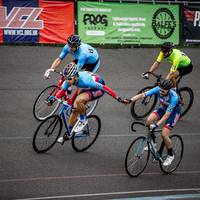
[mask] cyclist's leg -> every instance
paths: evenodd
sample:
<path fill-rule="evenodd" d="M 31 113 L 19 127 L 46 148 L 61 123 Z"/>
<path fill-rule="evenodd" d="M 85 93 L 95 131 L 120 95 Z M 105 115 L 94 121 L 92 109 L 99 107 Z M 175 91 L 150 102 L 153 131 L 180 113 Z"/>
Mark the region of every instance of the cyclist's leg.
<path fill-rule="evenodd" d="M 178 106 L 171 114 L 169 118 L 167 120 L 164 127 L 163 126 L 162 133 L 162 137 L 167 149 L 168 153 L 168 155 L 166 159 L 163 164 L 165 166 L 166 166 L 170 165 L 174 158 L 173 152 L 173 148 L 171 140 L 169 137 L 170 134 L 173 128 L 176 124 L 178 120 L 180 117 L 180 109 Z"/>
<path fill-rule="evenodd" d="M 159 107 L 159 108 L 153 111 L 148 117 L 146 121 L 146 125 L 149 125 L 156 122 L 163 116 L 164 112 L 163 108 L 161 107 Z"/>
<path fill-rule="evenodd" d="M 165 112 L 163 108 L 164 107 L 159 107 L 159 108 L 155 110 L 151 113 L 147 119 L 146 124 L 147 126 L 153 123 L 155 123 L 163 116 Z M 154 134 L 151 134 L 151 137 L 155 144 L 155 141 L 156 143 L 155 138 L 156 138 Z"/>

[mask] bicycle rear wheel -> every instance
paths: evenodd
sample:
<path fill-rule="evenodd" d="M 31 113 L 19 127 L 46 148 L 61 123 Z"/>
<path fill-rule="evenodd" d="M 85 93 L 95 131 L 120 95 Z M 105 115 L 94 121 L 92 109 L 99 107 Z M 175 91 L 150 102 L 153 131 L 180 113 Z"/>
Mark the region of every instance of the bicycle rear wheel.
<path fill-rule="evenodd" d="M 193 89 L 191 89 L 188 87 L 183 87 L 179 89 L 178 92 L 179 95 L 181 100 L 181 114 L 180 116 L 182 117 L 188 112 L 192 105 L 194 100 L 194 94 L 192 90 Z"/>
<path fill-rule="evenodd" d="M 72 140 L 72 146 L 74 150 L 78 152 L 82 152 L 86 150 L 92 146 L 98 137 L 99 134 L 101 129 L 101 122 L 99 117 L 95 115 L 91 115 L 87 117 L 88 121 L 88 124 L 85 126 L 83 131 L 75 133 L 73 133 Z"/>
<path fill-rule="evenodd" d="M 145 97 L 136 101 L 131 104 L 131 113 L 132 117 L 137 119 L 146 117 L 147 115 L 151 113 L 151 112 L 154 108 L 157 102 L 157 96 L 155 95 L 150 96 L 152 97 Z M 150 87 L 146 87 L 139 91 L 138 94 L 145 92 L 153 88 L 149 86 Z"/>
<path fill-rule="evenodd" d="M 88 116 L 92 114 L 96 108 L 98 104 L 99 100 L 100 99 L 95 99 L 97 100 L 90 101 L 88 102 L 86 111 L 86 115 Z"/>
<path fill-rule="evenodd" d="M 48 98 L 51 96 L 55 96 L 55 95 L 59 89 L 56 85 L 51 85 L 46 88 L 39 94 L 34 103 L 33 110 L 33 114 L 36 119 L 40 121 L 44 120 L 48 117 L 54 114 L 57 110 L 60 104 L 61 103 L 57 101 L 53 102 L 54 101 L 50 102 L 49 103 Z"/>
<path fill-rule="evenodd" d="M 146 137 L 142 136 L 140 136 L 133 141 L 129 147 L 125 158 L 125 168 L 128 175 L 132 177 L 136 177 L 140 175 L 145 169 L 147 165 L 150 155 L 150 150 L 149 143 L 147 143 L 147 141 Z M 147 144 L 148 146 L 148 150 L 144 150 L 144 148 Z"/>
<path fill-rule="evenodd" d="M 57 115 L 54 115 L 47 118 L 39 124 L 39 125 L 35 132 L 32 143 L 33 149 L 38 153 L 43 153 L 47 151 L 51 148 L 53 147 L 61 133 L 62 129 L 62 122 L 61 118 Z"/>
<path fill-rule="evenodd" d="M 174 157 L 175 157 L 171 164 L 172 165 L 167 166 L 163 166 L 161 161 L 159 162 L 161 170 L 166 174 L 169 174 L 175 171 L 178 167 L 181 161 L 183 156 L 184 146 L 183 141 L 181 137 L 182 136 L 176 135 L 171 135 L 170 138 L 172 142 L 173 150 Z M 161 145 L 162 146 L 165 148 L 161 149 L 161 156 L 163 160 L 165 160 L 168 154 L 167 149 L 164 143 L 163 141 Z"/>

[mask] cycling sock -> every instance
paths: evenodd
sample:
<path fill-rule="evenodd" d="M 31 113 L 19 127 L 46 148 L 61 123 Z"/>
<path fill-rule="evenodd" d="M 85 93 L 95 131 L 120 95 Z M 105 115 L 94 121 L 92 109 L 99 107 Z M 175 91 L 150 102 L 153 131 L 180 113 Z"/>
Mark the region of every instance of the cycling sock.
<path fill-rule="evenodd" d="M 86 119 L 86 115 L 84 114 L 85 115 L 80 115 L 80 119 L 81 121 L 85 121 Z"/>
<path fill-rule="evenodd" d="M 169 150 L 168 148 L 168 154 L 169 156 L 173 156 L 172 149 L 171 147 Z"/>

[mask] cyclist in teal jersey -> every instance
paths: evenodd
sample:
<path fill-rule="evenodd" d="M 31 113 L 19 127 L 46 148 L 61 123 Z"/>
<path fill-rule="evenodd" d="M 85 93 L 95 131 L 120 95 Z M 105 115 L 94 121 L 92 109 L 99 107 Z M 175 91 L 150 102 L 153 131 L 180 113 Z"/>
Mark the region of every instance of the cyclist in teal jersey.
<path fill-rule="evenodd" d="M 88 44 L 83 43 L 78 35 L 70 35 L 67 40 L 67 43 L 63 48 L 58 58 L 55 59 L 50 68 L 46 70 L 44 76 L 46 79 L 50 78 L 50 73 L 56 70 L 61 63 L 63 59 L 67 56 L 68 53 L 72 55 L 74 58 L 74 60 L 73 60 L 77 65 L 79 70 L 83 70 L 90 71 L 96 73 L 100 65 L 100 62 L 99 55 L 96 49 L 91 46 Z"/>
<path fill-rule="evenodd" d="M 166 77 L 167 79 L 171 79 L 173 82 L 175 88 L 176 84 L 176 80 L 180 75 L 181 77 L 183 76 L 190 73 L 192 71 L 193 67 L 191 60 L 186 54 L 181 51 L 177 49 L 174 49 L 174 44 L 170 42 L 166 42 L 162 44 L 160 53 L 159 54 L 156 61 L 155 61 L 151 67 L 150 66 L 149 72 L 154 72 L 159 66 L 162 61 L 166 58 L 169 62 L 171 64 L 171 68 L 169 73 L 168 73 Z M 144 73 L 142 74 L 143 78 L 148 78 L 149 74 L 148 73 Z"/>

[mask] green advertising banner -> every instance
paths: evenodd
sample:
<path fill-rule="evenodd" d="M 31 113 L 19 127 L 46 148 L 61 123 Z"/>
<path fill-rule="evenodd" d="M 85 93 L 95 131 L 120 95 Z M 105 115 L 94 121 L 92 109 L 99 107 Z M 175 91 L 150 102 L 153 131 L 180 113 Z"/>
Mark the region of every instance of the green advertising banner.
<path fill-rule="evenodd" d="M 90 2 L 78 2 L 78 33 L 81 37 L 84 42 L 100 44 L 160 44 L 164 41 L 169 41 L 179 44 L 179 5 L 151 4 L 144 4 L 122 3 L 112 3 Z"/>

